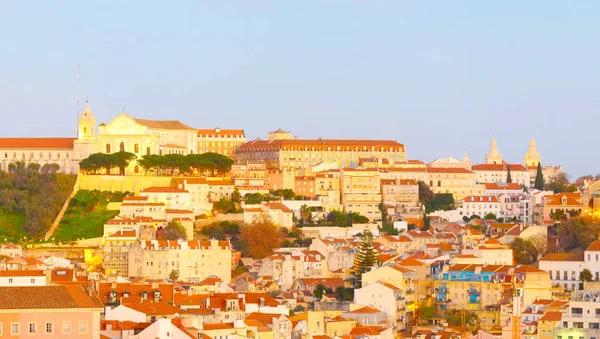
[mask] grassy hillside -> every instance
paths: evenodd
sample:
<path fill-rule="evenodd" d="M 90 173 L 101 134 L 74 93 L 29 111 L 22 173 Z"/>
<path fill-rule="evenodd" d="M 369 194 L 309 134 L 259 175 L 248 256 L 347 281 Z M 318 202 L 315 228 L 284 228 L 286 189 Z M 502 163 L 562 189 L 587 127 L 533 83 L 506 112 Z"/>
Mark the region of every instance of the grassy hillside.
<path fill-rule="evenodd" d="M 120 192 L 106 192 L 79 190 L 71 201 L 67 210 L 56 231 L 53 236 L 56 241 L 67 242 L 82 238 L 86 239 L 100 237 L 103 232 L 103 225 L 109 220 L 117 215 L 119 211 L 110 211 L 106 209 L 109 202 L 120 202 L 128 194 Z"/>
<path fill-rule="evenodd" d="M 40 166 L 34 163 L 28 165 L 22 162 L 10 163 L 7 171 L 0 171 L 0 240 L 15 241 L 26 236 L 28 240 L 42 238 L 51 225 L 71 191 L 76 180 L 75 175 L 57 173 L 58 169 L 57 165 L 48 165 Z"/>

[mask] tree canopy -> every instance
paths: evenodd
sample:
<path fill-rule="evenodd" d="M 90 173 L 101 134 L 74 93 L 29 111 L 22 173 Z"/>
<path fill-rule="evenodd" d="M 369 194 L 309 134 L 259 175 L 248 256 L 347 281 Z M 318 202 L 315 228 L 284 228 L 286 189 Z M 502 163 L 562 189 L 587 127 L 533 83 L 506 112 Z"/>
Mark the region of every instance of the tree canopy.
<path fill-rule="evenodd" d="M 539 190 L 543 190 L 545 185 L 542 168 L 541 162 L 538 162 L 534 187 L 535 188 Z"/>
<path fill-rule="evenodd" d="M 532 265 L 536 263 L 538 255 L 538 251 L 534 244 L 529 240 L 525 240 L 519 237 L 517 237 L 511 244 L 510 246 L 513 251 L 514 257 L 516 261 L 520 264 Z"/>
<path fill-rule="evenodd" d="M 41 166 L 36 163 L 25 164 L 24 162 L 9 163 L 8 172 L 0 171 L 0 207 L 7 214 L 17 214 L 24 215 L 25 222 L 21 230 L 32 236 L 41 236 L 49 229 L 54 219 L 57 215 L 72 189 L 76 179 L 74 175 L 61 174 L 57 173 L 59 167 L 55 164 Z"/>
<path fill-rule="evenodd" d="M 244 255 L 257 259 L 262 259 L 272 254 L 274 248 L 279 247 L 283 240 L 283 234 L 268 215 L 263 213 L 254 218 L 253 222 L 242 227 L 240 237 L 241 248 Z"/>
<path fill-rule="evenodd" d="M 180 239 L 187 240 L 187 236 L 186 231 L 184 227 L 181 222 L 174 221 L 170 221 L 167 226 L 162 229 L 161 232 L 162 237 L 166 240 L 176 240 Z"/>
<path fill-rule="evenodd" d="M 597 235 L 600 230 L 600 226 L 592 222 L 591 219 L 584 217 L 575 217 L 565 221 L 558 225 L 558 231 L 559 247 L 561 251 L 568 252 L 578 250 L 585 250 L 591 243 L 597 239 Z"/>
<path fill-rule="evenodd" d="M 159 155 L 155 154 L 145 155 L 139 158 L 136 162 L 146 174 L 153 171 L 157 174 L 163 174 L 174 175 L 176 172 L 181 175 L 186 174 L 191 175 L 195 174 L 216 176 L 221 175 L 230 171 L 233 160 L 221 154 L 208 152 L 210 153 L 184 155 L 180 154 L 173 154 Z M 121 168 L 126 167 L 138 157 L 135 154 L 127 152 L 119 152 L 110 154 L 100 153 L 95 153 L 84 159 L 80 163 L 81 169 L 97 175 L 100 170 L 105 170 L 108 174 L 112 168 Z"/>
<path fill-rule="evenodd" d="M 507 177 L 506 182 L 508 183 L 512 183 L 512 179 L 510 165 L 508 165 L 507 168 Z"/>
<path fill-rule="evenodd" d="M 561 172 L 551 177 L 546 181 L 545 185 L 545 189 L 551 191 L 555 193 L 566 192 L 573 192 L 576 188 L 570 185 L 568 176 L 565 172 Z"/>
<path fill-rule="evenodd" d="M 361 240 L 356 250 L 354 262 L 354 273 L 355 275 L 354 288 L 358 288 L 362 287 L 362 274 L 368 272 L 377 261 L 377 258 L 373 243 L 373 236 L 370 231 L 366 231 L 362 233 Z"/>

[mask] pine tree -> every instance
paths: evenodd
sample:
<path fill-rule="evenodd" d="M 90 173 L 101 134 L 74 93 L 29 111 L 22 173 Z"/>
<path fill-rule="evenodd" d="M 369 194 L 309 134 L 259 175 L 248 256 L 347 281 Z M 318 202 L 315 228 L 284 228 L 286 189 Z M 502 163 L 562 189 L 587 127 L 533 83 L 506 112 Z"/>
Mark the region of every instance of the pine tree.
<path fill-rule="evenodd" d="M 538 162 L 537 169 L 536 177 L 534 187 L 535 188 L 539 190 L 543 190 L 544 188 L 544 180 L 543 175 L 541 162 Z"/>
<path fill-rule="evenodd" d="M 510 165 L 508 165 L 507 170 L 507 178 L 506 182 L 508 183 L 512 183 L 512 179 L 511 174 Z"/>
<path fill-rule="evenodd" d="M 375 250 L 373 244 L 373 234 L 369 231 L 364 231 L 361 237 L 361 241 L 355 253 L 354 266 L 355 281 L 354 282 L 354 288 L 358 288 L 362 287 L 362 274 L 369 271 L 374 264 L 376 263 L 377 259 Z"/>

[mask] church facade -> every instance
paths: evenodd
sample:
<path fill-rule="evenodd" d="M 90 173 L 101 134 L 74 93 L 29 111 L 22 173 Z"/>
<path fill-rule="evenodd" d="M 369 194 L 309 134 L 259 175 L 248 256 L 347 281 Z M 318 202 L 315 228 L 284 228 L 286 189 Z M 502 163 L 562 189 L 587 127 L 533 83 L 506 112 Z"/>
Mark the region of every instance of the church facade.
<path fill-rule="evenodd" d="M 152 154 L 164 155 L 169 154 L 180 154 L 184 155 L 204 152 L 205 145 L 204 136 L 206 130 L 199 130 L 186 125 L 176 120 L 149 120 L 130 117 L 124 112 L 108 123 L 102 123 L 96 127 L 96 121 L 88 103 L 78 119 L 78 133 L 77 138 L 0 138 L 0 170 L 6 171 L 11 163 L 21 161 L 28 163 L 36 163 L 42 166 L 46 164 L 58 164 L 62 173 L 74 174 L 79 172 L 79 162 L 94 153 L 102 152 L 108 154 L 123 151 L 132 153 L 139 157 Z M 236 145 L 246 141 L 243 130 L 227 130 L 236 141 Z M 231 155 L 231 149 L 217 145 L 211 150 L 226 155 Z M 134 161 L 125 172 L 132 174 L 140 173 Z M 224 139 L 228 145 L 234 144 L 228 139 Z"/>

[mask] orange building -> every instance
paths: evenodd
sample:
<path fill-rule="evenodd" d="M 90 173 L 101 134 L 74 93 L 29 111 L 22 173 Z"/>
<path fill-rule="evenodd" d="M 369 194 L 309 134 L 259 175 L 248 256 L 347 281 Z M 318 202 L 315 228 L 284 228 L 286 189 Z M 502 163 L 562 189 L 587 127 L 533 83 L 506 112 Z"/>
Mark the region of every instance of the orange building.
<path fill-rule="evenodd" d="M 568 193 L 564 192 L 553 195 L 544 196 L 543 201 L 543 216 L 544 220 L 551 220 L 551 214 L 559 210 L 562 210 L 567 218 L 570 217 L 574 210 L 579 216 L 581 214 L 586 206 L 582 203 L 582 198 L 581 193 L 577 192 L 572 193 Z"/>
<path fill-rule="evenodd" d="M 101 302 L 95 297 L 89 295 L 81 285 L 70 285 L 68 286 L 39 286 L 17 287 L 0 287 L 0 327 L 2 335 L 9 337 L 89 338 L 100 338 L 100 314 L 103 309 Z"/>
<path fill-rule="evenodd" d="M 301 176 L 296 176 L 294 182 L 294 194 L 313 198 L 316 194 L 315 189 L 315 177 Z"/>
<path fill-rule="evenodd" d="M 198 153 L 204 153 L 211 152 L 220 154 L 231 157 L 237 147 L 243 144 L 247 141 L 245 135 L 244 130 L 230 129 L 222 129 L 218 128 L 212 129 L 199 129 L 197 132 Z"/>

